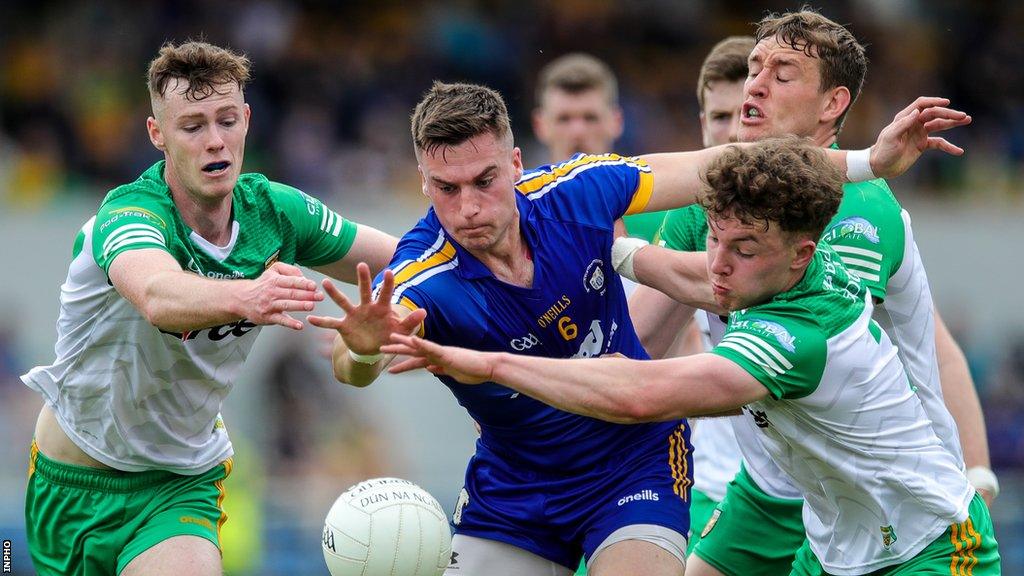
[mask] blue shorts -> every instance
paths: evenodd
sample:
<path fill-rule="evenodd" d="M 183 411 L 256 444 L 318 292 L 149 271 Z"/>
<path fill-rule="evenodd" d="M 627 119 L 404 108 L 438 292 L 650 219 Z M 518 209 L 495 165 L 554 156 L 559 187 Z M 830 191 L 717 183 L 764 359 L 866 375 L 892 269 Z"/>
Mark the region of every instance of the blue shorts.
<path fill-rule="evenodd" d="M 453 523 L 456 533 L 508 543 L 572 569 L 579 565 L 581 554 L 587 559 L 607 537 L 621 527 L 639 524 L 653 524 L 675 531 L 685 537 L 689 530 L 689 507 L 692 482 L 692 451 L 689 427 L 683 422 L 667 427 L 663 440 L 611 455 L 602 466 L 584 470 L 560 473 L 530 469 L 492 452 L 480 441 L 467 469 L 465 484 L 455 508 Z"/>

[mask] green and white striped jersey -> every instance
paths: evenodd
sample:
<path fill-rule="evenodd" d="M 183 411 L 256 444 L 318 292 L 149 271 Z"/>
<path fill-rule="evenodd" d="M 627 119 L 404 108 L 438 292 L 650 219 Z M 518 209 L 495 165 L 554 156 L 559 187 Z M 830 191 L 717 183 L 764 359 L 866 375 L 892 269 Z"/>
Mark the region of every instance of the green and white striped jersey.
<path fill-rule="evenodd" d="M 34 368 L 21 378 L 52 407 L 63 430 L 83 451 L 102 463 L 127 472 L 160 469 L 186 474 L 203 473 L 232 454 L 232 447 L 219 415 L 221 404 L 239 372 L 260 328 L 247 320 L 181 333 L 164 332 L 152 325 L 111 286 L 107 274 L 112 261 L 124 251 L 147 248 L 163 250 L 173 256 L 184 270 L 216 279 L 254 279 L 276 261 L 314 266 L 335 262 L 346 254 L 355 238 L 356 227 L 311 196 L 256 174 L 242 174 L 233 192 L 233 228 L 229 244 L 217 247 L 196 234 L 181 220 L 163 176 L 162 160 L 143 173 L 137 181 L 112 190 L 76 237 L 68 276 L 61 288 L 55 363 Z"/>
<path fill-rule="evenodd" d="M 724 337 L 712 352 L 738 364 L 767 388 L 771 396 L 743 407 L 748 421 L 760 432 L 760 445 L 797 486 L 805 499 L 803 520 L 811 548 L 828 573 L 842 576 L 862 574 L 903 562 L 913 557 L 954 523 L 964 521 L 974 491 L 967 482 L 960 462 L 943 443 L 888 336 L 871 317 L 873 305 L 859 279 L 847 271 L 830 245 L 821 243 L 801 282 L 764 304 L 731 313 Z"/>

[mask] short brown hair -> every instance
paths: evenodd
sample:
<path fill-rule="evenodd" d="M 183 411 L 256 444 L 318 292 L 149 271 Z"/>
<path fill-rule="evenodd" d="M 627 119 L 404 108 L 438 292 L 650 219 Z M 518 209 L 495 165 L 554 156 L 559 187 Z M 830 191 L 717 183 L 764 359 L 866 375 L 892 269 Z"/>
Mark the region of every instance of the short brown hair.
<path fill-rule="evenodd" d="M 860 94 L 866 74 L 868 62 L 864 48 L 845 27 L 806 7 L 800 11 L 779 15 L 771 13 L 759 22 L 755 36 L 757 42 L 769 38 L 777 38 L 780 43 L 820 60 L 821 92 L 840 86 L 848 87 L 851 95 L 850 105 L 836 120 L 835 129 L 837 133 L 841 129 L 847 113 Z"/>
<path fill-rule="evenodd" d="M 778 138 L 770 138 L 744 148 L 732 146 L 708 166 L 702 176 L 705 186 L 700 196 L 700 203 L 711 216 L 735 218 L 747 225 L 776 223 L 783 232 L 800 235 L 807 235 L 816 241 L 835 214 L 842 198 L 843 174 L 827 158 L 825 151 L 809 140 L 792 136 Z"/>
<path fill-rule="evenodd" d="M 455 83 L 451 84 L 436 81 L 417 105 L 411 119 L 413 140 L 417 150 L 431 154 L 439 148 L 458 145 L 480 134 L 489 132 L 499 139 L 506 139 L 511 145 L 512 135 L 508 111 L 500 94 L 495 90 L 479 85 Z"/>
<path fill-rule="evenodd" d="M 705 58 L 699 73 L 696 93 L 700 109 L 704 110 L 704 92 L 708 87 L 710 83 L 720 81 L 733 82 L 744 80 L 748 73 L 748 58 L 756 43 L 752 36 L 730 36 L 716 44 Z"/>
<path fill-rule="evenodd" d="M 571 94 L 577 94 L 595 89 L 602 90 L 609 104 L 618 105 L 618 85 L 615 75 L 607 64 L 592 55 L 584 53 L 569 53 L 550 62 L 542 68 L 538 76 L 538 84 L 536 90 L 536 102 L 538 106 L 542 105 L 544 95 L 551 89 L 558 89 Z"/>
<path fill-rule="evenodd" d="M 148 70 L 148 87 L 152 98 L 164 97 L 167 86 L 173 79 L 185 80 L 188 84 L 183 93 L 189 100 L 200 100 L 218 92 L 217 87 L 223 83 L 235 82 L 241 91 L 250 79 L 250 61 L 245 55 L 201 41 L 188 41 L 179 45 L 170 42 L 163 44 L 156 58 L 151 61 Z"/>

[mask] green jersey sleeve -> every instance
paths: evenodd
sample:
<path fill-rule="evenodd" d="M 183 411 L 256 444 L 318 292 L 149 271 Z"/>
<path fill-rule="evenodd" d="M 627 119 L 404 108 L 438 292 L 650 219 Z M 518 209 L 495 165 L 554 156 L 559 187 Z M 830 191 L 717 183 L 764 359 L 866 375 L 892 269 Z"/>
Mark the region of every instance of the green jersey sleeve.
<path fill-rule="evenodd" d="M 308 267 L 313 267 L 332 263 L 345 256 L 353 244 L 357 231 L 357 225 L 341 216 L 326 206 L 319 200 L 295 188 L 271 181 L 270 186 L 276 203 L 283 215 L 291 224 L 296 236 L 296 263 Z"/>
<path fill-rule="evenodd" d="M 843 199 L 836 215 L 827 227 L 821 239 L 831 245 L 851 274 L 858 277 L 877 300 L 884 300 L 889 279 L 900 267 L 904 253 L 906 233 L 901 215 L 902 210 L 885 181 L 880 179 L 866 182 L 845 184 Z"/>
<path fill-rule="evenodd" d="M 141 191 L 137 193 L 128 190 L 123 193 L 112 193 L 100 207 L 93 225 L 92 244 L 93 257 L 100 268 L 109 274 L 109 268 L 114 259 L 123 252 L 136 249 L 155 248 L 170 252 L 168 247 L 174 234 L 174 219 L 169 212 L 168 203 Z"/>
<path fill-rule="evenodd" d="M 805 397 L 816 390 L 824 372 L 827 354 L 826 335 L 807 310 L 768 310 L 756 308 L 731 315 L 723 340 L 710 352 L 735 362 L 768 389 L 774 399 L 792 399 Z"/>
<path fill-rule="evenodd" d="M 682 251 L 702 251 L 706 250 L 707 226 L 706 213 L 700 205 L 695 204 L 671 210 L 666 213 L 662 226 L 656 237 L 656 243 L 671 249 Z"/>

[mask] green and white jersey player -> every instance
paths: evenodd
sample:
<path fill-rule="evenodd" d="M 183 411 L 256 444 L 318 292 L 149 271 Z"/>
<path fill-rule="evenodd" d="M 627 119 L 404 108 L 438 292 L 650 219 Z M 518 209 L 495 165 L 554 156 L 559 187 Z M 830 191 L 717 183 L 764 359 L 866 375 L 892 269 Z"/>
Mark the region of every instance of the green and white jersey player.
<path fill-rule="evenodd" d="M 948 450 L 962 462 L 961 439 L 969 466 L 989 466 L 981 409 L 961 352 L 933 311 L 928 283 L 913 236 L 908 215 L 900 207 L 883 181 L 846 185 L 844 199 L 823 240 L 832 244 L 853 272 L 861 278 L 879 304 L 874 316 L 896 342 L 904 363 Z M 845 114 L 860 90 L 867 67 L 862 48 L 846 29 L 814 12 L 804 11 L 763 19 L 758 30 L 759 43 L 751 55 L 750 73 L 744 89 L 745 101 L 739 135 L 743 142 L 785 133 L 804 136 L 823 146 L 833 145 Z M 799 489 L 771 460 L 755 440 L 761 435 L 749 421 L 737 421 L 735 428 L 746 463 L 729 488 L 707 531 L 708 539 L 697 544 L 687 570 L 688 576 L 778 574 L 786 571 L 804 537 Z M 706 241 L 707 221 L 699 206 L 677 210 L 668 216 L 660 238 L 665 246 L 681 250 L 703 250 Z M 657 318 L 678 317 L 669 298 L 656 294 L 642 302 L 638 313 Z M 671 325 L 646 325 L 646 331 L 672 330 Z M 722 323 L 712 314 L 708 322 L 721 333 Z M 959 426 L 959 436 L 948 412 L 952 412 Z M 943 391 L 948 399 L 948 410 L 943 405 Z M 741 542 L 736 537 L 737 531 L 745 535 Z M 936 364 L 936 344 L 940 347 Z M 939 365 L 943 372 L 940 386 Z"/>
<path fill-rule="evenodd" d="M 386 351 L 414 356 L 392 371 L 427 367 L 469 384 L 492 380 L 565 410 L 618 422 L 657 421 L 673 417 L 720 413 L 739 408 L 759 428 L 772 459 L 796 481 L 805 498 L 804 519 L 809 538 L 793 566 L 793 574 L 941 573 L 954 564 L 971 561 L 976 574 L 999 574 L 998 552 L 986 506 L 967 481 L 959 461 L 943 445 L 888 336 L 871 317 L 873 304 L 860 279 L 845 268 L 836 252 L 818 240 L 842 198 L 842 176 L 823 162 L 823 150 L 795 139 L 771 140 L 726 154 L 708 166 L 703 204 L 709 216 L 707 255 L 631 245 L 616 258 L 616 269 L 687 302 L 704 301 L 708 290 L 729 319 L 724 338 L 710 353 L 656 361 L 618 359 L 558 360 L 478 352 L 442 346 L 414 337 L 396 336 Z"/>
<path fill-rule="evenodd" d="M 30 553 L 39 575 L 221 575 L 220 528 L 225 520 L 223 480 L 231 468 L 232 446 L 218 412 L 262 325 L 276 324 L 298 330 L 304 325 L 288 312 L 308 312 L 323 296 L 293 263 L 312 267 L 332 277 L 353 281 L 360 275 L 385 266 L 394 251 L 395 238 L 349 221 L 308 195 L 257 174 L 240 174 L 251 110 L 242 97 L 250 63 L 244 56 L 199 41 L 164 46 L 149 67 L 149 86 L 154 115 L 146 121 L 150 140 L 165 156 L 132 183 L 114 189 L 77 235 L 67 279 L 61 289 L 55 363 L 32 369 L 22 380 L 44 397 L 31 453 L 26 508 Z"/>

